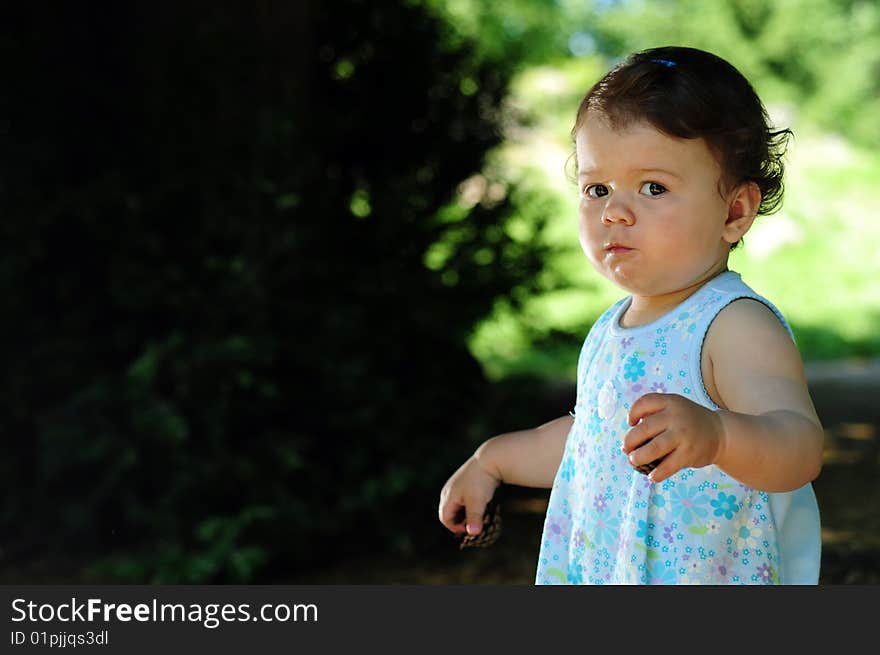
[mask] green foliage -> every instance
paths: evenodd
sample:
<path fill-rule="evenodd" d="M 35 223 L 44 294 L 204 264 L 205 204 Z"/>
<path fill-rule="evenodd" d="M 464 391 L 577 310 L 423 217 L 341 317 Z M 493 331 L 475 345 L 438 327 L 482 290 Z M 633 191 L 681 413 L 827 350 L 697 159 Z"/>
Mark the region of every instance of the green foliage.
<path fill-rule="evenodd" d="M 437 539 L 436 494 L 453 466 L 485 435 L 484 413 L 493 395 L 465 340 L 498 296 L 528 297 L 546 256 L 544 245 L 514 236 L 514 204 L 541 205 L 535 192 L 513 192 L 483 169 L 487 153 L 500 142 L 511 63 L 485 59 L 419 3 L 378 4 L 351 0 L 345 3 L 289 2 L 262 14 L 248 2 L 199 9 L 122 3 L 100 18 L 68 9 L 48 24 L 34 12 L 6 42 L 13 54 L 5 60 L 14 129 L 4 134 L 5 242 L 17 244 L 0 268 L 4 316 L 2 355 L 0 433 L 14 436 L 0 472 L 10 489 L 0 504 L 5 532 L 17 534 L 16 558 L 63 553 L 89 558 L 96 578 L 133 582 L 186 583 L 273 581 L 321 561 L 363 551 L 418 552 Z M 24 65 L 39 52 L 41 75 Z M 539 237 L 542 219 L 537 214 L 529 229 Z"/>
<path fill-rule="evenodd" d="M 576 243 L 576 189 L 564 183 L 570 172 L 566 158 L 573 149 L 569 134 L 577 106 L 584 92 L 619 58 L 635 50 L 671 43 L 705 48 L 728 58 L 752 80 L 778 126 L 792 127 L 796 135 L 789 152 L 784 205 L 780 214 L 760 218 L 730 262 L 754 287 L 776 301 L 792 323 L 805 359 L 876 356 L 880 349 L 876 328 L 880 309 L 873 283 L 878 274 L 875 188 L 880 180 L 876 147 L 880 141 L 878 67 L 880 63 L 880 15 L 876 3 L 845 0 L 788 0 L 770 3 L 747 0 L 663 0 L 639 2 L 597 0 L 591 3 L 554 3 L 533 19 L 546 26 L 562 27 L 553 49 L 539 49 L 513 79 L 511 104 L 526 118 L 526 126 L 504 150 L 508 162 L 555 195 L 558 211 L 550 215 L 546 233 L 552 252 L 546 266 L 555 280 L 515 311 L 499 300 L 490 318 L 482 322 L 470 340 L 471 348 L 493 380 L 528 371 L 549 379 L 574 379 L 573 363 L 589 324 L 623 292 L 593 272 Z M 485 4 L 452 2 L 465 25 L 475 24 L 463 9 Z M 584 34 L 587 47 L 576 53 L 576 36 Z M 507 5 L 495 2 L 491 11 L 504 15 Z M 822 302 L 816 302 L 816 288 L 822 288 Z M 515 5 L 509 11 L 524 16 Z"/>
<path fill-rule="evenodd" d="M 458 26 L 459 30 L 478 39 L 480 49 L 530 66 L 554 63 L 569 57 L 601 54 L 608 64 L 636 50 L 670 44 L 704 48 L 728 59 L 752 80 L 762 97 L 773 102 L 786 102 L 798 107 L 805 117 L 823 128 L 874 146 L 880 144 L 880 123 L 874 119 L 880 109 L 880 5 L 868 0 L 779 0 L 771 3 L 758 0 L 653 0 L 647 3 L 628 0 L 596 0 L 592 2 L 537 0 L 498 3 L 485 0 L 436 0 L 432 2 Z"/>

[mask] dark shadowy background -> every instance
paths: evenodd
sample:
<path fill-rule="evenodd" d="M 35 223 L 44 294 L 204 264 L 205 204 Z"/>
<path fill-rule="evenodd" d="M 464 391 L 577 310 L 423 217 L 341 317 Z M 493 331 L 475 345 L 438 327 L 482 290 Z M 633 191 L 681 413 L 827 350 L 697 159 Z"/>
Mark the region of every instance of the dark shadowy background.
<path fill-rule="evenodd" d="M 461 182 L 484 170 L 485 159 L 519 117 L 506 103 L 515 70 L 570 44 L 539 18 L 543 2 L 513 2 L 529 20 L 513 31 L 497 13 L 475 11 L 484 40 L 454 24 L 441 2 L 298 1 L 213 3 L 21 3 L 0 25 L 2 201 L 0 428 L 5 450 L 0 460 L 0 579 L 11 582 L 254 583 L 315 582 L 529 582 L 533 576 L 545 491 L 514 489 L 505 512 L 505 536 L 493 550 L 460 553 L 436 517 L 442 483 L 484 438 L 504 431 L 534 426 L 569 411 L 575 396 L 571 383 L 525 373 L 490 381 L 468 347 L 468 338 L 501 297 L 515 309 L 539 287 L 547 290 L 547 246 L 539 239 L 517 238 L 509 222 L 526 215 L 535 235 L 545 230 L 544 216 L 556 209 L 552 197 L 517 186 L 466 206 L 457 201 Z M 829 542 L 824 582 L 878 582 L 876 418 L 828 401 L 820 408 L 831 423 L 827 477 L 818 481 L 838 541 Z M 612 59 L 628 43 L 608 26 L 592 35 L 597 54 Z M 841 399 L 854 398 L 846 373 L 826 378 Z M 573 335 L 550 335 L 575 355 L 588 322 Z M 859 481 L 854 496 L 823 480 Z M 440 241 L 445 245 L 440 266 L 425 254 Z"/>

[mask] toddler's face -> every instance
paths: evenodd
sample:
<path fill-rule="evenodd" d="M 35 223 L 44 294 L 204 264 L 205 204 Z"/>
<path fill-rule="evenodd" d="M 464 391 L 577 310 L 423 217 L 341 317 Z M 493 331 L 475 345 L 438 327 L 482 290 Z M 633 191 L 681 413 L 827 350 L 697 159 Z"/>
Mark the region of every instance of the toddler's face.
<path fill-rule="evenodd" d="M 579 237 L 583 250 L 597 271 L 624 289 L 638 296 L 658 296 L 676 292 L 707 279 L 725 268 L 730 244 L 724 237 L 724 228 L 728 213 L 728 202 L 721 194 L 719 182 L 722 170 L 703 139 L 678 139 L 663 134 L 647 123 L 638 123 L 622 130 L 613 130 L 603 116 L 590 111 L 576 136 L 579 194 Z"/>

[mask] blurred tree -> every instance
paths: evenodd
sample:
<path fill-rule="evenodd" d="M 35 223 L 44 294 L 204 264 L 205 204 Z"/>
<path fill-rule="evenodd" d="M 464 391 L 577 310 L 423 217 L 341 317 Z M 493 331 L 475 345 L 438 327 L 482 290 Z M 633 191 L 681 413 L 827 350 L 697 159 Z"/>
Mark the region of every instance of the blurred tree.
<path fill-rule="evenodd" d="M 0 469 L 9 489 L 0 506 L 3 524 L 22 550 L 6 550 L 6 562 L 73 551 L 100 558 L 102 575 L 137 582 L 272 581 L 296 569 L 351 552 L 416 549 L 439 534 L 435 503 L 441 482 L 479 437 L 490 391 L 464 340 L 499 295 L 516 299 L 528 293 L 545 254 L 536 240 L 514 238 L 506 228 L 516 205 L 541 203 L 484 172 L 484 155 L 502 139 L 503 101 L 514 61 L 485 59 L 420 2 L 338 2 L 184 4 L 110 3 L 101 9 L 23 6 L 2 26 L 3 72 L 8 84 L 2 107 L 4 235 L 11 247 L 0 268 L 3 308 L 0 430 L 9 445 Z"/>
<path fill-rule="evenodd" d="M 501 3 L 486 0 L 430 0 L 463 33 L 476 40 L 481 52 L 530 64 L 546 64 L 573 56 L 604 55 L 610 63 L 636 50 L 663 45 L 683 45 L 704 48 L 730 60 L 758 86 L 763 97 L 797 107 L 804 117 L 826 129 L 871 145 L 880 145 L 880 123 L 875 118 L 880 109 L 880 4 L 872 0 L 780 0 L 770 3 L 760 0 L 653 0 L 647 3 L 628 0 L 517 0 Z"/>
<path fill-rule="evenodd" d="M 610 57 L 621 57 L 632 51 L 665 44 L 687 45 L 707 49 L 733 62 L 756 85 L 767 100 L 788 103 L 802 113 L 803 117 L 825 129 L 871 145 L 880 145 L 880 123 L 875 118 L 880 109 L 880 7 L 870 0 L 781 0 L 771 3 L 754 0 L 721 0 L 709 3 L 698 0 L 658 0 L 654 2 L 595 2 L 589 23 L 599 49 Z"/>

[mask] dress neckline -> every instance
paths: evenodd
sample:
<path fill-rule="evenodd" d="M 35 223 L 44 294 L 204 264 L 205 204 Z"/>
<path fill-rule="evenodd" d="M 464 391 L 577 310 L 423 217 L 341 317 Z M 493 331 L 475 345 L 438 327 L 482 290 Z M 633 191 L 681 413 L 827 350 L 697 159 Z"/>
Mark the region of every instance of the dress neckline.
<path fill-rule="evenodd" d="M 740 278 L 740 274 L 730 270 L 725 270 L 707 281 L 695 292 L 657 318 L 648 323 L 631 327 L 620 326 L 620 320 L 625 312 L 630 307 L 632 300 L 632 295 L 628 296 L 622 300 L 611 318 L 610 327 L 611 334 L 618 336 L 630 336 L 651 331 L 668 322 L 670 317 L 681 311 L 687 305 L 693 302 L 707 292 L 708 289 L 714 286 L 723 278 Z"/>

